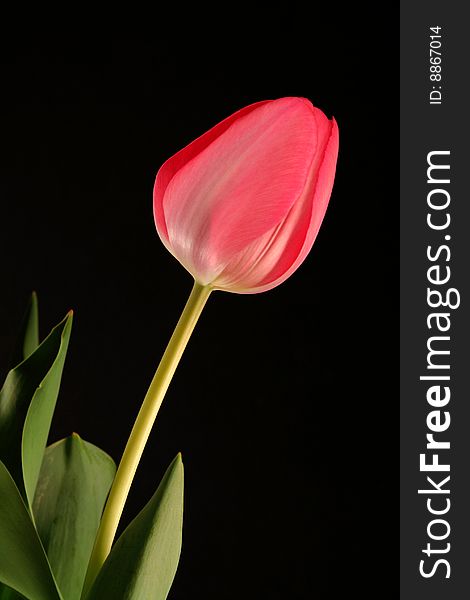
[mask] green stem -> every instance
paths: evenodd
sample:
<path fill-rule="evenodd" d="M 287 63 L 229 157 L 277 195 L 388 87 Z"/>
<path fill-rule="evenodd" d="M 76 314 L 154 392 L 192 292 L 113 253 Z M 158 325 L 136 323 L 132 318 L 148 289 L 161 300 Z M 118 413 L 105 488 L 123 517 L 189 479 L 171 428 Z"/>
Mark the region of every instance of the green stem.
<path fill-rule="evenodd" d="M 157 414 L 175 371 L 198 319 L 211 292 L 211 288 L 195 282 L 188 300 L 151 383 L 133 427 L 115 477 L 103 514 L 90 560 L 83 590 L 82 598 L 86 598 L 95 579 L 110 551 L 122 512 L 138 465 Z"/>

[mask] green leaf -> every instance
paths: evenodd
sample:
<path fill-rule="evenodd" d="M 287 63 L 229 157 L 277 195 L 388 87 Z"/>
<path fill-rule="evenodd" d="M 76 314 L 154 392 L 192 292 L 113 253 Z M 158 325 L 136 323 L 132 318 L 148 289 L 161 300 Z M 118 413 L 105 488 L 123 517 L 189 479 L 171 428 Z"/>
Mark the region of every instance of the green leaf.
<path fill-rule="evenodd" d="M 72 323 L 72 314 L 70 313 L 62 323 L 60 339 L 60 344 L 54 362 L 34 394 L 25 419 L 23 431 L 22 446 L 22 454 L 23 476 L 27 500 L 31 508 L 46 446 L 53 415 L 59 391 L 63 368 L 68 347 Z"/>
<path fill-rule="evenodd" d="M 39 344 L 38 304 L 37 294 L 33 291 L 27 309 L 23 318 L 18 338 L 17 344 L 13 351 L 11 363 L 11 368 L 16 366 L 33 353 Z"/>
<path fill-rule="evenodd" d="M 79 600 L 89 560 L 105 502 L 115 474 L 115 465 L 111 457 L 97 447 L 81 439 L 77 434 L 73 435 L 50 446 L 46 449 L 34 500 L 33 511 L 38 532 L 46 550 L 50 564 L 60 590 L 65 600 Z"/>
<path fill-rule="evenodd" d="M 181 550 L 183 507 L 183 465 L 179 453 L 167 470 L 155 494 L 144 508 L 125 530 L 116 543 L 101 570 L 86 600 L 166 600 L 176 571 Z"/>
<path fill-rule="evenodd" d="M 62 597 L 58 591 L 45 554 L 37 533 L 14 481 L 4 465 L 0 461 L 0 539 L 1 543 L 0 562 L 0 581 L 21 593 L 30 600 L 58 600 Z"/>
<path fill-rule="evenodd" d="M 26 490 L 31 504 L 47 438 L 56 401 L 70 334 L 72 317 L 70 313 L 63 321 L 56 326 L 38 348 L 25 360 L 9 372 L 0 394 L 0 459 L 4 462 L 22 493 Z M 27 429 L 23 435 L 23 428 Z"/>
<path fill-rule="evenodd" d="M 20 594 L 11 588 L 1 583 L 0 584 L 0 600 L 24 600 L 24 596 Z"/>

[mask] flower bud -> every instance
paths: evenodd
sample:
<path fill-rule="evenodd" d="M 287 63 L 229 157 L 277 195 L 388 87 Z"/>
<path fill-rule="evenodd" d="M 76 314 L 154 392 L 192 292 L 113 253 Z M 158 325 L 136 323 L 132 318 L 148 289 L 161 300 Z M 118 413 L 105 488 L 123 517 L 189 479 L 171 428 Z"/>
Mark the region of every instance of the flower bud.
<path fill-rule="evenodd" d="M 338 150 L 338 129 L 334 119 L 330 120 L 306 98 L 287 97 L 253 104 L 231 115 L 166 161 L 157 174 L 154 190 L 154 213 L 157 230 L 164 245 L 194 277 L 199 283 L 223 290 L 240 293 L 257 293 L 273 288 L 289 277 L 303 261 L 312 247 L 327 208 L 333 184 Z"/>

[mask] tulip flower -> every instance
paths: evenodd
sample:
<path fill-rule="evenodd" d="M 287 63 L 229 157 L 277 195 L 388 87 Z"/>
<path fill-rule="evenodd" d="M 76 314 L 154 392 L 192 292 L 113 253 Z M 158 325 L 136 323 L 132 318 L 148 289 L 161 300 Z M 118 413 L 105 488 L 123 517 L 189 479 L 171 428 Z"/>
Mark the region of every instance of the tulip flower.
<path fill-rule="evenodd" d="M 84 598 L 109 553 L 130 486 L 161 403 L 194 327 L 211 292 L 215 289 L 243 293 L 256 293 L 271 289 L 286 280 L 302 263 L 312 246 L 325 214 L 333 184 L 338 148 L 338 129 L 334 119 L 330 120 L 308 100 L 294 97 L 256 103 L 237 112 L 214 127 L 165 162 L 157 174 L 154 190 L 154 214 L 157 230 L 164 245 L 195 278 L 193 289 L 152 381 L 134 425 L 114 480 L 99 528 L 86 579 Z"/>
<path fill-rule="evenodd" d="M 256 293 L 271 289 L 286 280 L 302 263 L 312 246 L 325 214 L 333 185 L 338 147 L 338 129 L 335 121 L 329 119 L 307 99 L 294 97 L 256 103 L 237 112 L 217 125 L 169 159 L 158 172 L 154 189 L 154 213 L 157 230 L 163 243 L 200 284 L 216 289 L 241 293 Z"/>

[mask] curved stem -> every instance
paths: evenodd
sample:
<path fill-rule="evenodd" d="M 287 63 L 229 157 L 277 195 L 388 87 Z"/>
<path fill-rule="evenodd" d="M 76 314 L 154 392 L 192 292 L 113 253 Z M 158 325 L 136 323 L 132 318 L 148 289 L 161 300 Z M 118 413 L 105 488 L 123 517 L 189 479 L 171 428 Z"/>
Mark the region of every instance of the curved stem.
<path fill-rule="evenodd" d="M 198 319 L 211 292 L 211 288 L 195 282 L 188 300 L 166 349 L 145 397 L 129 438 L 116 474 L 103 514 L 90 560 L 83 590 L 82 598 L 86 598 L 95 579 L 110 551 L 123 509 L 138 465 L 157 414 L 175 371 Z"/>

